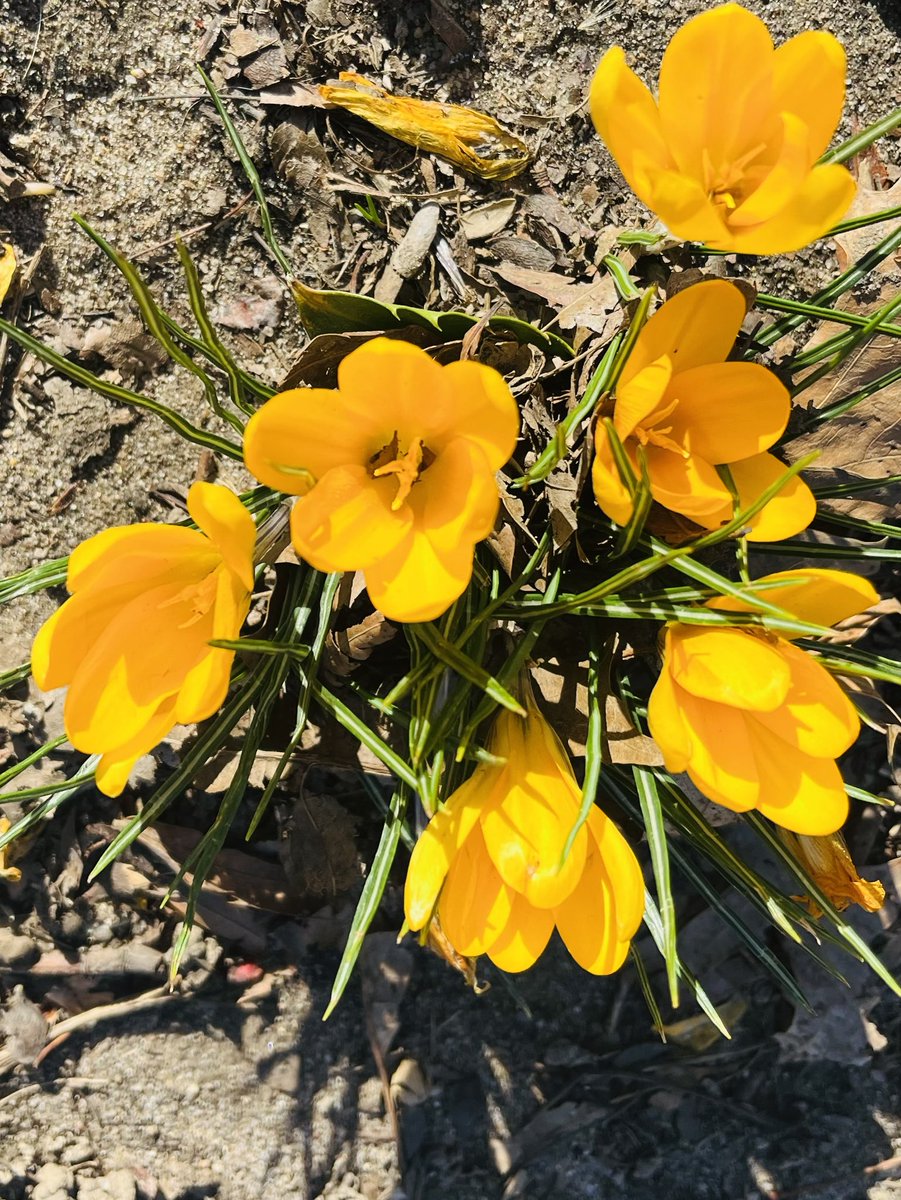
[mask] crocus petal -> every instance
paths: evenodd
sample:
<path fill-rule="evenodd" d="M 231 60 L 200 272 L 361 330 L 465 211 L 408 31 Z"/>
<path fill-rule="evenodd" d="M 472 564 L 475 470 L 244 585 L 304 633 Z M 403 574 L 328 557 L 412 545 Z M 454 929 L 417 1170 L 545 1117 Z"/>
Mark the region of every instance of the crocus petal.
<path fill-rule="evenodd" d="M 32 673 L 36 683 L 45 691 L 66 685 L 71 681 L 88 648 L 95 643 L 118 612 L 136 598 L 136 590 L 131 580 L 116 587 L 107 587 L 95 592 L 91 590 L 81 591 L 70 598 L 42 625 L 32 644 Z"/>
<path fill-rule="evenodd" d="M 731 494 L 712 465 L 699 456 L 691 455 L 685 456 L 651 444 L 645 450 L 652 497 L 666 508 L 684 515 L 702 525 L 714 528 L 719 522 L 719 516 L 732 499 Z"/>
<path fill-rule="evenodd" d="M 856 183 L 847 169 L 837 164 L 825 164 L 814 167 L 799 190 L 783 209 L 759 225 L 730 230 L 728 243 L 709 242 L 714 248 L 731 250 L 739 253 L 763 255 L 787 253 L 807 245 L 825 235 L 846 213 L 855 195 Z"/>
<path fill-rule="evenodd" d="M 96 590 L 105 587 L 122 587 L 126 581 L 136 595 L 147 588 L 179 576 L 189 579 L 197 577 L 201 570 L 198 566 L 198 555 L 207 555 L 210 571 L 215 567 L 217 555 L 214 547 L 197 531 L 182 527 L 151 523 L 109 528 L 81 542 L 70 555 L 67 576 L 67 588 L 73 595 L 86 589 Z"/>
<path fill-rule="evenodd" d="M 414 529 L 391 552 L 365 568 L 366 586 L 373 604 L 387 617 L 402 622 L 416 622 L 430 620 L 442 615 L 463 592 L 472 576 L 473 558 L 473 542 L 465 541 L 453 547 L 442 546 L 440 552 L 436 551 L 430 533 Z"/>
<path fill-rule="evenodd" d="M 787 642 L 780 641 L 779 654 L 791 673 L 790 686 L 784 703 L 777 712 L 756 712 L 749 715 L 781 739 L 805 754 L 817 757 L 835 759 L 851 746 L 859 734 L 860 722 L 853 704 L 832 675 L 811 655 Z"/>
<path fill-rule="evenodd" d="M 755 633 L 733 628 L 709 628 L 681 625 L 672 629 L 668 647 L 668 668 L 676 685 L 702 699 L 744 710 L 771 712 L 780 707 L 788 695 L 792 674 L 778 644 L 774 645 Z"/>
<path fill-rule="evenodd" d="M 729 236 L 727 226 L 705 187 L 696 179 L 674 171 L 655 174 L 649 207 L 657 214 L 673 235 L 684 240 L 709 243 L 713 246 Z"/>
<path fill-rule="evenodd" d="M 827 628 L 878 603 L 879 595 L 867 579 L 845 571 L 810 567 L 774 573 L 755 581 L 759 583 L 777 583 L 781 585 L 760 593 L 766 598 L 803 621 Z M 738 597 L 715 597 L 707 606 L 725 611 L 750 611 L 752 606 Z M 783 634 L 786 639 L 793 640 L 796 635 Z"/>
<path fill-rule="evenodd" d="M 799 118 L 785 111 L 781 115 L 782 139 L 778 157 L 766 170 L 758 184 L 728 216 L 728 226 L 733 230 L 759 225 L 785 208 L 803 185 L 811 166 L 808 150 L 808 129 Z"/>
<path fill-rule="evenodd" d="M 456 406 L 458 399 L 450 385 L 443 367 L 432 359 L 423 349 L 401 340 L 380 337 L 364 344 L 342 360 L 338 368 L 338 382 L 341 401 L 354 411 L 368 411 L 370 424 L 376 415 L 390 438 L 395 430 L 403 447 L 413 438 L 419 436 L 430 449 L 437 452 L 442 433 L 456 428 Z"/>
<path fill-rule="evenodd" d="M 651 734 L 661 750 L 667 769 L 675 774 L 685 771 L 691 759 L 693 743 L 682 717 L 681 702 L 681 693 L 676 689 L 668 665 L 664 665 L 649 699 L 648 710 L 648 723 Z M 672 634 L 668 629 L 667 636 L 668 642 Z"/>
<path fill-rule="evenodd" d="M 746 304 L 744 296 L 735 285 L 725 280 L 713 279 L 703 281 L 683 289 L 659 308 L 642 329 L 620 377 L 618 388 L 622 390 L 635 375 L 653 362 L 665 357 L 671 360 L 674 373 L 680 373 L 704 364 L 723 362 L 731 350 L 745 316 Z"/>
<path fill-rule="evenodd" d="M 513 453 L 520 430 L 520 416 L 517 403 L 502 375 L 493 368 L 472 360 L 450 362 L 443 369 L 445 382 L 455 397 L 453 417 L 442 429 L 436 426 L 433 414 L 429 414 L 424 439 L 432 450 L 454 438 L 465 438 L 483 450 L 490 471 L 496 471 L 503 467 Z M 430 438 L 437 443 L 433 447 Z"/>
<path fill-rule="evenodd" d="M 392 553 L 408 536 L 414 519 L 408 505 L 404 505 L 396 512 L 390 507 L 398 489 L 390 477 L 374 479 L 363 465 L 343 465 L 328 469 L 310 493 L 296 501 L 291 516 L 292 542 L 299 554 L 318 570 L 325 572 L 337 572 L 362 569 Z"/>
<path fill-rule="evenodd" d="M 226 699 L 235 651 L 210 647 L 197 664 L 187 673 L 177 696 L 175 717 L 179 723 L 188 724 L 202 720 L 216 712 Z M 214 603 L 212 635 L 214 639 L 236 639 L 249 609 L 250 597 L 243 584 L 232 572 L 224 568 L 218 572 L 216 598 Z"/>
<path fill-rule="evenodd" d="M 786 388 L 772 372 L 759 364 L 732 362 L 707 364 L 676 374 L 666 397 L 678 400 L 677 406 L 667 421 L 670 426 L 669 436 L 692 453 L 712 464 L 729 463 L 755 455 L 771 446 L 784 432 L 790 412 L 790 397 Z"/>
<path fill-rule="evenodd" d="M 473 957 L 486 953 L 509 925 L 515 895 L 503 882 L 491 863 L 480 830 L 477 825 L 453 860 L 439 900 L 439 917 L 442 928 L 457 952 L 464 956 Z"/>
<path fill-rule="evenodd" d="M 617 388 L 616 401 L 613 424 L 618 436 L 622 442 L 632 435 L 637 427 L 645 423 L 651 415 L 661 404 L 672 377 L 672 362 L 665 356 L 648 365 Z"/>
<path fill-rule="evenodd" d="M 628 951 L 629 942 L 618 940 L 615 917 L 616 897 L 614 889 L 604 870 L 599 851 L 593 846 L 578 885 L 564 902 L 554 909 L 554 919 L 559 933 L 573 959 L 585 970 L 596 975 L 610 974 L 621 965 Z"/>
<path fill-rule="evenodd" d="M 841 828 L 848 815 L 848 802 L 840 772 L 834 760 L 804 755 L 755 722 L 753 738 L 757 757 L 760 788 L 758 807 L 761 813 L 776 824 L 800 834 L 819 836 L 830 834 Z"/>
<path fill-rule="evenodd" d="M 654 174 L 672 167 L 672 160 L 663 137 L 656 103 L 645 85 L 626 64 L 625 55 L 621 47 L 612 47 L 601 60 L 592 81 L 589 99 L 591 115 L 596 128 L 632 189 L 640 199 L 650 206 Z"/>
<path fill-rule="evenodd" d="M 592 467 L 592 480 L 595 497 L 600 508 L 616 523 L 623 526 L 627 525 L 635 508 L 628 489 L 623 482 L 613 456 L 609 437 L 606 427 L 599 421 L 595 430 L 595 455 Z"/>
<path fill-rule="evenodd" d="M 454 857 L 469 837 L 482 811 L 482 803 L 498 774 L 498 768 L 480 766 L 461 787 L 456 790 L 446 806 L 434 815 L 414 846 L 405 884 L 404 905 L 406 920 L 413 931 L 423 927 L 430 918 Z"/>
<path fill-rule="evenodd" d="M 358 396 L 327 389 L 310 388 L 288 390 L 272 397 L 249 420 L 244 432 L 244 459 L 248 470 L 265 485 L 288 494 L 303 495 L 331 469 L 349 463 L 363 465 L 392 439 L 395 429 L 391 410 L 381 406 L 372 398 L 365 402 Z M 363 350 L 365 346 L 349 355 L 345 362 Z"/>
<path fill-rule="evenodd" d="M 794 37 L 776 49 L 773 61 L 773 104 L 778 111 L 794 113 L 806 127 L 808 136 L 808 161 L 812 165 L 827 147 L 840 121 L 844 103 L 846 59 L 842 45 L 833 35 L 824 31 L 806 31 Z"/>
<path fill-rule="evenodd" d="M 589 834 L 589 853 L 593 843 L 600 855 L 604 870 L 612 886 L 615 899 L 615 919 L 618 938 L 622 941 L 629 941 L 641 925 L 645 906 L 645 892 L 643 875 L 638 860 L 625 838 L 608 816 L 595 806 L 590 810 L 587 823 Z"/>
<path fill-rule="evenodd" d="M 797 474 L 788 480 L 772 500 L 746 523 L 748 541 L 777 541 L 794 536 L 807 528 L 816 514 L 816 500 L 808 485 Z M 728 465 L 738 494 L 740 510 L 748 507 L 765 491 L 776 483 L 786 472 L 785 464 L 769 453 L 762 453 Z M 732 515 L 731 511 L 724 519 L 729 520 Z"/>
<path fill-rule="evenodd" d="M 510 765 L 502 793 L 500 787 L 497 802 L 482 815 L 481 825 L 489 855 L 503 880 L 536 907 L 548 908 L 560 903 L 575 888 L 584 866 L 587 849 L 587 831 L 582 827 L 564 861 L 562 852 L 578 815 L 580 792 L 568 760 L 561 761 L 562 748 L 553 744 L 557 737 L 531 701 L 528 719 L 524 720 L 504 711 L 497 718 L 491 742 L 491 752 L 505 758 Z"/>
<path fill-rule="evenodd" d="M 756 807 L 760 796 L 759 767 L 747 721 L 739 710 L 730 706 L 702 700 L 681 689 L 677 689 L 683 725 L 692 743 L 692 753 L 686 769 L 696 786 L 710 799 L 734 811 L 746 811 Z"/>
<path fill-rule="evenodd" d="M 770 110 L 773 45 L 768 29 L 758 16 L 731 2 L 702 13 L 686 22 L 672 37 L 662 59 L 659 82 L 659 110 L 665 141 L 682 171 L 703 181 L 706 162 L 715 170 L 736 160 L 764 139 L 766 131 L 761 129 L 761 115 Z"/>
<path fill-rule="evenodd" d="M 194 622 L 190 600 L 178 600 L 180 584 L 170 584 L 150 590 L 118 611 L 95 642 L 87 648 L 70 684 L 65 709 L 66 732 L 74 746 L 90 752 L 104 752 L 133 739 L 147 723 L 161 701 L 177 693 L 187 673 L 203 656 L 210 633 L 204 620 Z"/>
<path fill-rule="evenodd" d="M 256 535 L 255 522 L 237 496 L 228 487 L 197 481 L 189 490 L 187 500 L 188 511 L 194 521 L 220 552 L 224 561 L 249 592 L 254 589 L 253 558 Z"/>
<path fill-rule="evenodd" d="M 532 907 L 523 896 L 514 893 L 512 908 L 506 929 L 488 950 L 488 956 L 499 969 L 511 973 L 521 972 L 534 965 L 546 947 L 554 927 L 554 918 L 552 910 Z"/>
<path fill-rule="evenodd" d="M 500 501 L 495 475 L 480 445 L 467 438 L 460 437 L 449 442 L 412 488 L 408 501 L 417 530 L 426 531 L 432 544 L 439 553 L 452 550 L 467 541 L 471 547 L 490 533 L 495 523 Z"/>
<path fill-rule="evenodd" d="M 135 737 L 103 754 L 95 775 L 96 787 L 107 796 L 118 796 L 124 789 L 134 764 L 163 739 L 176 722 L 174 714 L 174 702 L 171 698 L 161 702 L 157 709 Z"/>

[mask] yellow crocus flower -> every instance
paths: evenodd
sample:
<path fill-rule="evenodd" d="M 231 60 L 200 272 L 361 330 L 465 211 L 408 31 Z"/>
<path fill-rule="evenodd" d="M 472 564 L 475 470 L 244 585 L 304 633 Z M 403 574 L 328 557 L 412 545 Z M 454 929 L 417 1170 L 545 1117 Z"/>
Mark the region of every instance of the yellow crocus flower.
<path fill-rule="evenodd" d="M 816 165 L 835 132 L 842 113 L 845 90 L 845 51 L 828 31 L 804 31 L 776 49 L 764 21 L 736 3 L 726 3 L 693 17 L 675 33 L 662 58 L 657 99 L 627 65 L 623 49 L 615 45 L 601 59 L 590 90 L 590 109 L 596 127 L 633 191 L 679 238 L 707 243 L 716 249 L 749 254 L 775 254 L 797 250 L 824 235 L 848 210 L 855 192 L 855 183 L 846 168 L 835 164 Z"/>
<path fill-rule="evenodd" d="M 621 966 L 644 911 L 643 877 L 635 855 L 611 820 L 595 805 L 564 860 L 562 851 L 579 812 L 580 791 L 564 748 L 529 694 L 525 719 L 503 710 L 495 721 L 488 748 L 502 763 L 482 763 L 433 817 L 414 848 L 406 880 L 405 915 L 411 930 L 424 928 L 437 910 L 442 932 L 459 955 L 470 958 L 485 954 L 502 970 L 516 973 L 532 966 L 544 950 L 555 926 L 575 961 L 592 974 L 610 974 Z"/>
<path fill-rule="evenodd" d="M 653 500 L 705 528 L 713 529 L 733 518 L 733 496 L 715 467 L 727 464 L 742 509 L 785 474 L 785 466 L 767 451 L 784 432 L 790 413 L 789 392 L 772 372 L 757 363 L 726 361 L 745 316 L 745 300 L 737 286 L 725 280 L 713 279 L 687 287 L 661 306 L 642 329 L 617 382 L 612 423 L 637 476 L 640 472 L 638 452 L 642 448 Z M 815 499 L 804 481 L 794 476 L 748 524 L 748 539 L 772 541 L 790 537 L 806 528 L 816 511 Z M 617 468 L 606 427 L 599 420 L 595 435 L 596 452 L 592 476 L 596 499 L 604 512 L 620 525 L 628 524 L 634 504 Z"/>
<path fill-rule="evenodd" d="M 471 576 L 474 546 L 491 532 L 500 502 L 495 475 L 513 452 L 519 429 L 519 408 L 500 373 L 473 360 L 440 365 L 421 349 L 403 341 L 379 337 L 353 350 L 338 366 L 338 389 L 305 388 L 286 391 L 271 398 L 247 424 L 244 447 L 247 468 L 265 485 L 299 497 L 291 515 L 292 542 L 300 557 L 324 572 L 363 571 L 372 602 L 387 616 L 398 621 L 425 621 L 442 614 L 465 589 Z"/>
<path fill-rule="evenodd" d="M 234 651 L 209 647 L 210 639 L 236 639 L 247 613 L 253 584 L 254 521 L 235 494 L 224 486 L 198 482 L 188 492 L 188 511 L 200 530 L 150 523 L 110 528 L 82 542 L 70 556 L 67 579 L 70 599 L 40 628 L 32 648 L 32 673 L 38 685 L 46 690 L 68 685 L 64 714 L 67 737 L 78 751 L 102 756 L 96 774 L 97 787 L 110 797 L 121 793 L 136 760 L 154 747 L 176 723 L 195 723 L 213 714 L 225 701 Z"/>
<path fill-rule="evenodd" d="M 813 656 L 792 644 L 792 639 L 749 628 L 709 627 L 672 623 L 666 629 L 663 667 L 648 704 L 648 724 L 671 772 L 686 772 L 704 796 L 736 812 L 756 809 L 778 825 L 801 835 L 824 836 L 839 830 L 847 817 L 848 802 L 836 759 L 856 740 L 860 723 L 853 705 L 831 674 Z M 869 607 L 879 598 L 867 580 L 844 571 L 808 569 L 771 574 L 759 582 L 778 582 L 784 585 L 765 593 L 782 608 L 804 621 L 827 626 Z M 728 611 L 746 611 L 751 607 L 734 597 L 718 597 L 707 606 Z"/>

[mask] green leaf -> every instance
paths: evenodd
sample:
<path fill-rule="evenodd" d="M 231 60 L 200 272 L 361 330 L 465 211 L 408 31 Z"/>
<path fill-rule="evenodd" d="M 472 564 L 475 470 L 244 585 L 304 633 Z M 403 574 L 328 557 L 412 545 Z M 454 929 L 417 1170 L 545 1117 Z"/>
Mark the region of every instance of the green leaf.
<path fill-rule="evenodd" d="M 678 985 L 678 958 L 676 940 L 675 906 L 671 889 L 668 845 L 663 815 L 655 777 L 651 772 L 635 766 L 633 770 L 633 776 L 640 804 L 650 851 L 659 907 L 663 922 L 663 955 L 665 960 L 671 1004 L 676 1008 L 679 1002 Z"/>
<path fill-rule="evenodd" d="M 302 324 L 310 337 L 325 333 L 362 332 L 374 330 L 388 330 L 413 325 L 439 332 L 448 340 L 460 338 L 478 323 L 480 318 L 461 312 L 445 312 L 377 301 L 371 297 L 333 290 L 312 289 L 295 278 L 290 283 Z M 488 328 L 509 334 L 521 343 L 534 345 L 549 354 L 568 359 L 575 355 L 572 346 L 559 335 L 544 331 L 519 318 L 503 315 L 492 315 L 487 320 Z"/>
<path fill-rule="evenodd" d="M 418 787 L 418 780 L 414 771 L 363 722 L 360 718 L 321 683 L 315 683 L 313 693 L 317 701 L 346 729 L 364 745 L 400 780 L 415 791 Z"/>
<path fill-rule="evenodd" d="M 328 1019 L 340 1000 L 350 978 L 365 937 L 381 901 L 395 856 L 403 827 L 407 801 L 405 794 L 399 791 L 393 795 L 390 805 L 390 814 L 383 828 L 379 844 L 364 885 L 353 919 L 346 944 L 333 986 L 329 1003 L 322 1020 Z"/>
<path fill-rule="evenodd" d="M 451 669 L 477 687 L 496 704 L 522 717 L 526 716 L 526 709 L 487 670 L 464 654 L 451 642 L 445 638 L 432 623 L 421 623 L 410 627 L 414 637 L 422 641 L 433 655 Z"/>
<path fill-rule="evenodd" d="M 901 124 L 901 107 L 899 107 L 844 141 L 838 146 L 822 155 L 819 163 L 844 163 L 867 148 L 880 138 L 896 130 Z"/>

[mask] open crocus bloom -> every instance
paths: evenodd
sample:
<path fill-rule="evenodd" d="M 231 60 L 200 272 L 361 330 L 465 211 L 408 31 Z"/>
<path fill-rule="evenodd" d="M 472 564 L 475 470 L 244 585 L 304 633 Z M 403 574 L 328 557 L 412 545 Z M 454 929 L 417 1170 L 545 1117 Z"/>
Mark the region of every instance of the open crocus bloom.
<path fill-rule="evenodd" d="M 514 973 L 531 967 L 544 950 L 555 925 L 573 958 L 591 974 L 610 974 L 622 964 L 644 911 L 643 875 L 634 854 L 611 820 L 594 806 L 564 861 L 563 850 L 580 808 L 580 793 L 566 751 L 529 696 L 525 720 L 505 710 L 497 718 L 490 741 L 491 753 L 506 760 L 498 764 L 481 764 L 432 819 L 414 848 L 405 887 L 405 913 L 410 929 L 421 930 L 431 919 L 436 907 L 443 933 L 458 953 L 467 958 L 485 954 L 501 969 Z"/>
<path fill-rule="evenodd" d="M 363 570 L 372 602 L 387 616 L 400 621 L 425 621 L 442 614 L 464 590 L 471 576 L 474 547 L 493 527 L 500 501 L 495 474 L 512 454 L 519 431 L 519 411 L 501 374 L 475 361 L 460 361 L 441 367 L 419 348 L 399 340 L 377 338 L 352 351 L 338 366 L 338 390 L 298 389 L 277 394 L 249 421 L 245 434 L 245 460 L 250 471 L 266 485 L 299 497 L 291 517 L 292 541 L 297 552 L 317 569 L 328 572 Z"/>
<path fill-rule="evenodd" d="M 239 500 L 227 487 L 196 482 L 189 491 L 187 508 L 200 530 L 150 523 L 108 529 L 78 545 L 70 557 L 66 584 L 72 597 L 40 628 L 32 649 L 32 673 L 43 690 L 69 685 L 65 705 L 65 728 L 72 745 L 85 753 L 102 755 L 96 774 L 97 787 L 111 797 L 122 792 L 135 761 L 155 746 L 176 723 L 192 723 L 212 715 L 225 701 L 234 651 L 209 647 L 210 639 L 236 639 L 247 613 L 253 584 L 254 521 Z"/>
<path fill-rule="evenodd" d="M 860 877 L 841 833 L 834 833 L 825 837 L 798 836 L 781 829 L 780 835 L 783 842 L 838 911 L 843 911 L 854 903 L 869 912 L 877 912 L 885 903 L 885 889 L 879 881 L 867 881 Z M 802 898 L 815 918 L 823 914 L 814 898 L 808 896 Z"/>
<path fill-rule="evenodd" d="M 705 627 L 674 623 L 667 627 L 662 672 L 649 701 L 648 725 L 662 752 L 668 771 L 685 772 L 706 797 L 737 812 L 756 809 L 775 823 L 798 834 L 824 836 L 839 830 L 847 815 L 848 802 L 836 760 L 856 739 L 860 725 L 854 706 L 828 671 L 788 638 L 749 628 Z M 826 626 L 867 608 L 879 598 L 866 579 L 841 571 L 807 569 L 773 574 L 758 582 L 784 584 L 762 594 L 803 621 Z M 731 596 L 710 601 L 707 607 L 746 612 L 751 607 Z"/>
<path fill-rule="evenodd" d="M 680 238 L 705 242 L 717 249 L 752 254 L 772 254 L 793 251 L 820 237 L 845 214 L 856 189 L 850 173 L 840 165 L 815 165 L 837 129 L 844 102 L 845 55 L 841 44 L 828 32 L 807 30 L 775 49 L 764 21 L 740 6 L 730 2 L 693 17 L 676 32 L 662 57 L 658 101 L 626 64 L 624 50 L 613 46 L 599 64 L 589 95 L 594 124 L 636 195 Z"/>
<path fill-rule="evenodd" d="M 738 495 L 739 509 L 746 508 L 786 472 L 782 463 L 767 451 L 784 432 L 790 412 L 789 393 L 774 374 L 759 364 L 725 361 L 737 337 L 745 312 L 744 297 L 737 287 L 725 280 L 707 280 L 684 289 L 662 305 L 643 328 L 617 382 L 613 426 L 639 477 L 638 447 L 643 449 L 653 500 L 709 530 L 733 518 L 733 495 L 715 468 L 726 464 Z M 773 541 L 789 537 L 805 529 L 817 511 L 814 497 L 804 482 L 793 476 L 768 504 L 748 522 L 749 539 Z M 618 524 L 628 524 L 634 504 L 617 468 L 606 427 L 598 421 L 592 483 L 599 506 Z"/>

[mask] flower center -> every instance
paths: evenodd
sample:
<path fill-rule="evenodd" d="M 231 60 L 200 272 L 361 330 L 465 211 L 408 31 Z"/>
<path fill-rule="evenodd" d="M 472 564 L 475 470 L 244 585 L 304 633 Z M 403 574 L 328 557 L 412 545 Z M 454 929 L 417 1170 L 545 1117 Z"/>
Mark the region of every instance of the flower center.
<path fill-rule="evenodd" d="M 757 185 L 757 181 L 748 178 L 748 169 L 753 160 L 766 150 L 766 143 L 760 143 L 733 161 L 721 164 L 718 168 L 714 166 L 707 150 L 703 150 L 703 167 L 706 190 L 711 201 L 720 209 L 725 209 L 727 215 L 741 204 L 746 197 Z"/>
<path fill-rule="evenodd" d="M 218 570 L 213 570 L 200 580 L 188 584 L 160 607 L 168 607 L 183 603 L 189 607 L 190 615 L 177 627 L 187 628 L 205 617 L 214 606 L 218 588 Z"/>
<path fill-rule="evenodd" d="M 401 451 L 397 431 L 395 431 L 391 440 L 370 459 L 370 469 L 374 479 L 392 475 L 396 477 L 397 491 L 391 505 L 392 511 L 397 511 L 407 499 L 413 487 L 420 479 L 422 474 L 435 460 L 435 454 L 426 447 L 421 437 L 413 437 L 406 451 Z"/>
<path fill-rule="evenodd" d="M 656 412 L 647 426 L 641 424 L 635 428 L 634 435 L 642 446 L 651 444 L 677 454 L 687 459 L 690 452 L 667 435 L 671 432 L 672 424 L 662 426 L 662 422 L 672 415 L 678 405 L 678 399 L 673 399 L 668 405 Z"/>

